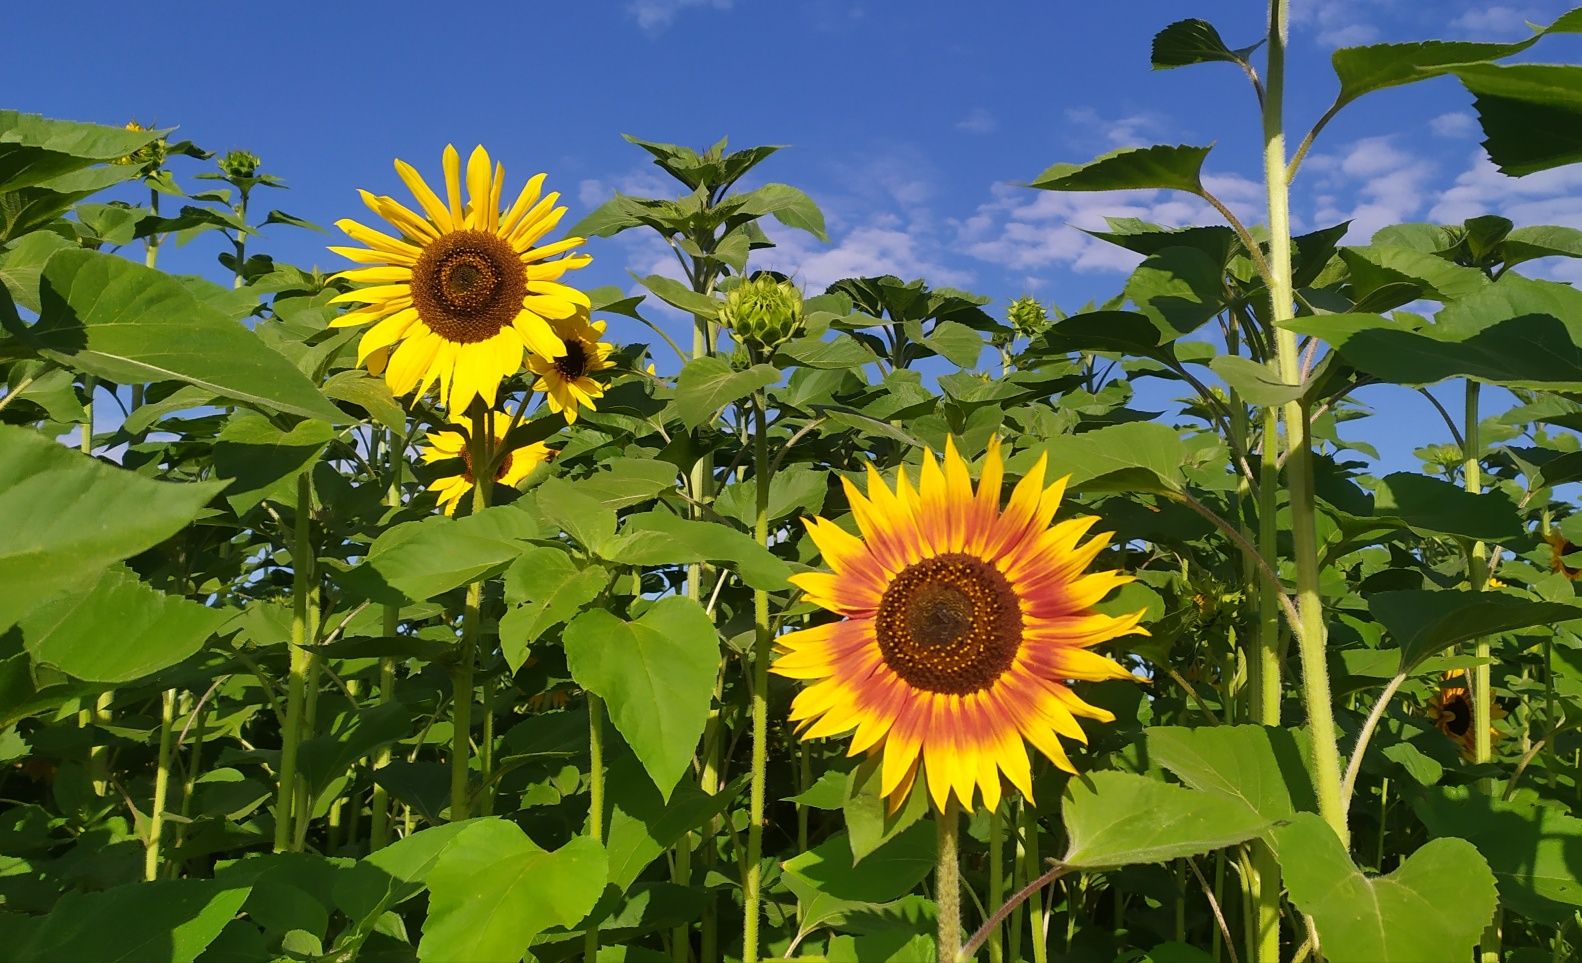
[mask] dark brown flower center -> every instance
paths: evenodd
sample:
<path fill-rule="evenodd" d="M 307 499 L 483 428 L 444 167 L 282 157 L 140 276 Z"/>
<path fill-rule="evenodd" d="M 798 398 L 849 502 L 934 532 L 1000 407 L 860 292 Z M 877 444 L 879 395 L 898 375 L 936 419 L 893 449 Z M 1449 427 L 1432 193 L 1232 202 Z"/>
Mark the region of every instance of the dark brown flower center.
<path fill-rule="evenodd" d="M 411 287 L 415 306 L 423 323 L 446 340 L 459 343 L 473 343 L 491 338 L 515 319 L 526 293 L 526 277 L 522 264 L 509 243 L 499 236 L 483 231 L 468 230 L 448 233 L 427 245 L 413 267 Z"/>
<path fill-rule="evenodd" d="M 1578 547 L 1568 540 L 1558 539 L 1553 545 L 1553 566 L 1555 570 L 1564 574 L 1568 579 L 1575 580 L 1582 574 L 1582 569 L 1573 568 L 1565 562 L 1565 557 L 1578 551 Z"/>
<path fill-rule="evenodd" d="M 1463 695 L 1458 694 L 1449 698 L 1444 705 L 1444 710 L 1449 713 L 1451 718 L 1445 723 L 1446 731 L 1455 736 L 1460 737 L 1466 735 L 1471 728 L 1472 716 L 1470 701 Z"/>
<path fill-rule="evenodd" d="M 464 445 L 461 452 L 461 456 L 463 463 L 463 478 L 470 483 L 475 483 L 476 479 L 473 470 L 470 445 Z M 504 477 L 509 471 L 512 464 L 513 452 L 506 452 L 500 458 L 494 477 L 496 481 Z"/>
<path fill-rule="evenodd" d="M 937 692 L 963 695 L 986 688 L 1010 667 L 1021 644 L 1023 621 L 1018 597 L 1005 577 L 991 563 L 964 553 L 949 553 L 920 561 L 897 574 L 883 594 L 875 622 L 879 647 L 886 664 L 911 686 Z"/>
<path fill-rule="evenodd" d="M 574 339 L 565 339 L 566 354 L 556 358 L 553 363 L 555 369 L 565 380 L 574 381 L 588 374 L 588 355 L 582 343 Z"/>

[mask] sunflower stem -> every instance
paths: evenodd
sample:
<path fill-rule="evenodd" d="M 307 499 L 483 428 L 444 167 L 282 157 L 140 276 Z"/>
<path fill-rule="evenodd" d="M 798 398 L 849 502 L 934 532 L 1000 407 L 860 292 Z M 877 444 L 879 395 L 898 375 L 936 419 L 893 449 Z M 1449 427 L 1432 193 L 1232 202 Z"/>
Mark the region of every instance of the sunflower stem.
<path fill-rule="evenodd" d="M 453 689 L 453 728 L 451 762 L 450 820 L 456 822 L 469 817 L 470 742 L 477 641 L 481 616 L 482 580 L 468 584 L 464 605 L 461 641 L 452 673 Z M 479 399 L 474 399 L 468 442 L 472 466 L 488 466 L 492 464 L 490 412 Z M 474 471 L 472 510 L 476 515 L 488 507 L 493 478 L 492 470 Z"/>
<path fill-rule="evenodd" d="M 161 845 L 164 823 L 164 815 L 167 804 L 173 752 L 176 689 L 167 689 L 162 694 L 162 708 L 157 769 L 150 815 L 149 836 L 145 852 L 145 880 L 152 881 L 158 878 L 161 865 Z"/>
<path fill-rule="evenodd" d="M 937 952 L 939 963 L 957 963 L 961 950 L 960 874 L 958 848 L 958 836 L 960 817 L 958 802 L 953 794 L 948 799 L 943 812 L 936 813 L 937 845 L 936 892 L 938 930 Z"/>
<path fill-rule="evenodd" d="M 1317 544 L 1309 408 L 1303 400 L 1293 400 L 1284 406 L 1294 553 L 1296 566 L 1299 619 L 1298 647 L 1302 668 L 1305 702 L 1312 739 L 1311 766 L 1320 813 L 1344 844 L 1349 847 L 1349 830 L 1340 791 L 1341 770 L 1325 652 L 1325 633 L 1319 584 L 1320 568 Z M 1264 153 L 1269 229 L 1270 294 L 1280 373 L 1285 383 L 1295 385 L 1304 381 L 1295 332 L 1278 324 L 1294 316 L 1289 205 L 1289 185 L 1283 129 L 1283 91 L 1288 30 L 1287 0 L 1271 0 L 1263 121 Z"/>
<path fill-rule="evenodd" d="M 375 780 L 372 791 L 370 825 L 370 852 L 383 848 L 390 843 L 390 804 L 388 791 L 376 781 L 378 771 L 388 765 L 392 757 L 391 747 L 387 745 L 378 750 L 370 762 L 370 778 Z M 388 434 L 386 449 L 390 475 L 385 501 L 387 506 L 393 509 L 401 505 L 401 470 L 404 463 L 402 447 L 398 433 L 392 430 Z M 380 659 L 379 705 L 387 704 L 393 700 L 395 687 L 395 659 L 389 655 Z M 388 604 L 382 607 L 382 635 L 387 639 L 393 638 L 399 631 L 400 605 Z"/>
<path fill-rule="evenodd" d="M 751 761 L 747 862 L 744 878 L 744 928 L 743 963 L 757 963 L 761 894 L 761 865 L 767 755 L 767 691 L 771 636 L 767 590 L 754 589 L 755 640 L 752 665 L 753 679 L 751 711 L 752 756 Z M 754 536 L 759 544 L 768 546 L 768 510 L 771 479 L 767 430 L 767 395 L 762 388 L 754 396 L 755 517 Z"/>
<path fill-rule="evenodd" d="M 310 524 L 312 492 L 308 471 L 298 475 L 295 529 L 292 550 L 293 576 L 293 613 L 287 689 L 287 709 L 282 741 L 273 846 L 276 852 L 286 852 L 291 846 L 298 753 L 302 737 L 306 684 L 311 657 L 307 649 L 309 597 L 314 568 L 310 541 Z"/>
<path fill-rule="evenodd" d="M 1020 805 L 1021 828 L 1024 841 L 1024 875 L 1030 882 L 1042 876 L 1038 840 L 1037 814 L 1030 801 L 1024 798 Z M 1033 890 L 1028 899 L 1029 927 L 1031 939 L 1031 947 L 1034 963 L 1048 963 L 1047 933 L 1045 917 L 1043 892 L 1041 888 Z M 1068 916 L 1075 912 L 1068 902 Z M 1067 885 L 1070 891 L 1068 878 Z"/>
<path fill-rule="evenodd" d="M 604 801 L 605 779 L 603 753 L 603 726 L 604 704 L 602 698 L 588 690 L 586 694 L 589 722 L 589 787 L 590 809 L 588 825 L 588 836 L 603 846 Z M 597 923 L 591 921 L 584 938 L 584 956 L 586 963 L 596 963 L 599 945 L 599 935 Z"/>
<path fill-rule="evenodd" d="M 1488 636 L 1475 639 L 1475 654 L 1480 662 L 1473 670 L 1472 701 L 1475 763 L 1488 764 L 1492 757 L 1491 724 L 1491 642 Z M 1479 495 L 1482 490 L 1480 453 L 1480 384 L 1468 379 L 1465 392 L 1464 455 L 1463 479 L 1465 491 Z M 1481 541 L 1474 541 L 1468 548 L 1467 564 L 1470 589 L 1475 592 L 1484 591 L 1487 571 L 1487 545 Z M 1500 911 L 1497 904 L 1494 916 L 1480 937 L 1479 951 L 1481 963 L 1498 963 L 1501 957 Z M 1479 782 L 1480 791 L 1488 795 L 1494 794 L 1493 778 L 1483 777 Z"/>
<path fill-rule="evenodd" d="M 989 870 L 989 912 L 991 916 L 997 914 L 1004 902 L 1005 888 L 1003 845 L 1004 828 L 1001 808 L 997 807 L 989 812 L 988 823 Z M 996 924 L 988 936 L 987 943 L 990 963 L 1001 963 L 1004 959 L 1004 948 L 1002 944 L 1002 927 Z"/>

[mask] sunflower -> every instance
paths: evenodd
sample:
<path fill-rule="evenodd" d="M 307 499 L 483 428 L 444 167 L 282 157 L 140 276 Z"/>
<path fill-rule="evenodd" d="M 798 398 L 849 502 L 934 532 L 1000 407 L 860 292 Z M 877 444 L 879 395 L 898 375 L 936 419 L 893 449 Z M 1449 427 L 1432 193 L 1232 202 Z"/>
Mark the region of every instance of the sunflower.
<path fill-rule="evenodd" d="M 595 400 L 603 396 L 603 386 L 591 376 L 614 365 L 608 359 L 613 349 L 612 345 L 599 340 L 607 327 L 604 321 L 591 322 L 588 312 L 580 312 L 571 318 L 555 320 L 553 330 L 564 343 L 564 350 L 555 356 L 534 355 L 527 360 L 529 368 L 538 378 L 533 390 L 545 392 L 546 401 L 552 412 L 563 413 L 568 424 L 576 422 L 579 406 L 595 410 Z"/>
<path fill-rule="evenodd" d="M 357 362 L 383 374 L 395 395 L 424 394 L 437 380 L 444 405 L 453 413 L 463 413 L 475 397 L 493 406 L 500 382 L 520 370 L 525 350 L 549 358 L 565 353 L 565 346 L 550 324 L 589 308 L 587 295 L 558 281 L 569 270 L 585 266 L 591 259 L 583 253 L 554 258 L 584 243 L 576 237 L 541 245 L 540 241 L 557 225 L 567 208 L 556 206 L 557 192 L 540 197 L 545 174 L 533 176 L 508 209 L 500 210 L 504 173 L 481 146 L 471 153 L 464 175 L 470 203 L 462 205 L 463 176 L 458 152 L 448 145 L 443 156 L 446 198 L 439 198 L 413 167 L 397 159 L 395 169 L 417 200 L 421 215 L 390 197 L 360 192 L 367 206 L 397 230 L 390 235 L 350 220 L 337 221 L 337 227 L 367 248 L 331 247 L 332 251 L 367 266 L 349 270 L 338 276 L 367 286 L 335 296 L 331 302 L 362 304 L 330 323 L 337 328 L 377 323 L 360 339 Z"/>
<path fill-rule="evenodd" d="M 1565 561 L 1565 557 L 1582 549 L 1572 543 L 1556 530 L 1552 530 L 1544 537 L 1552 549 L 1551 566 L 1554 571 L 1562 573 L 1568 580 L 1575 581 L 1582 576 L 1582 569 L 1570 567 Z"/>
<path fill-rule="evenodd" d="M 462 498 L 473 489 L 475 482 L 471 452 L 466 435 L 454 429 L 426 434 L 427 446 L 421 454 L 425 464 L 450 459 L 461 459 L 461 474 L 439 477 L 428 486 L 428 490 L 440 493 L 438 501 L 447 516 L 453 515 Z M 535 443 L 496 455 L 495 484 L 515 487 L 541 464 L 551 459 L 553 452 L 542 443 Z M 494 451 L 500 452 L 509 424 L 509 419 L 497 413 L 493 419 Z"/>
<path fill-rule="evenodd" d="M 1026 798 L 1033 797 L 1026 740 L 1063 770 L 1076 772 L 1059 738 L 1087 741 L 1075 717 L 1112 722 L 1112 713 L 1084 702 L 1068 687 L 1068 681 L 1132 678 L 1126 669 L 1089 648 L 1118 636 L 1147 632 L 1138 626 L 1143 611 L 1117 617 L 1096 613 L 1092 606 L 1131 577 L 1115 571 L 1082 574 L 1108 542 L 1108 533 L 1081 541 L 1097 519 L 1081 518 L 1050 525 L 1064 490 L 1064 478 L 1046 488 L 1043 457 L 1017 485 L 1006 508 L 1001 511 L 1002 463 L 998 442 L 990 441 L 976 492 L 953 442 L 948 443 L 942 466 L 926 452 L 916 490 L 902 468 L 893 492 L 869 465 L 867 496 L 845 482 L 860 538 L 819 517 L 806 524 L 831 572 L 801 573 L 791 579 L 813 602 L 845 618 L 782 636 L 774 672 L 812 682 L 793 701 L 791 716 L 804 740 L 856 730 L 848 754 L 882 755 L 880 788 L 893 810 L 901 805 L 921 769 L 934 804 L 944 811 L 952 793 L 970 810 L 976 789 L 991 810 L 999 804 L 1002 772 Z"/>
<path fill-rule="evenodd" d="M 1459 669 L 1446 672 L 1442 680 L 1456 683 L 1442 686 L 1429 701 L 1428 710 L 1438 729 L 1460 747 L 1463 759 L 1472 760 L 1475 750 L 1474 707 L 1471 693 L 1467 686 L 1466 671 Z M 1496 703 L 1490 705 L 1490 722 L 1506 717 L 1505 710 Z M 1491 744 L 1499 739 L 1499 732 L 1491 724 L 1490 731 Z"/>

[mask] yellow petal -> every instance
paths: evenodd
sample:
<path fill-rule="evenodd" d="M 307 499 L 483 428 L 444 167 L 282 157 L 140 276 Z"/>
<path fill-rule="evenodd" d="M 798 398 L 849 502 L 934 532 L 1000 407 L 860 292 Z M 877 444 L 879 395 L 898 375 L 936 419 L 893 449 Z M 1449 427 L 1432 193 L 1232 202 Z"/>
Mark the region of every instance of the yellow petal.
<path fill-rule="evenodd" d="M 479 144 L 469 157 L 466 170 L 467 189 L 470 207 L 469 226 L 477 230 L 487 229 L 487 215 L 492 191 L 490 158 L 485 149 Z"/>
<path fill-rule="evenodd" d="M 453 224 L 459 229 L 465 226 L 461 189 L 461 166 L 459 154 L 454 145 L 447 145 L 443 154 L 443 165 L 448 204 Z"/>
<path fill-rule="evenodd" d="M 456 229 L 455 223 L 446 208 L 418 171 L 405 161 L 397 159 L 394 164 L 397 174 L 408 188 L 428 218 L 442 231 L 448 232 Z"/>

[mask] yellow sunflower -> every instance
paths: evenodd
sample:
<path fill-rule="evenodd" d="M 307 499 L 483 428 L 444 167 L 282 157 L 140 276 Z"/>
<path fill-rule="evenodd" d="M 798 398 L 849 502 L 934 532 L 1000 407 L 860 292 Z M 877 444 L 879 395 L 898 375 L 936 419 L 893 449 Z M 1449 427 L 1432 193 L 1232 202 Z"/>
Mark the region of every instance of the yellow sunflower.
<path fill-rule="evenodd" d="M 893 492 L 870 465 L 866 498 L 848 481 L 845 488 L 861 538 L 820 517 L 808 521 L 809 532 L 832 571 L 800 574 L 792 579 L 813 602 L 845 618 L 782 636 L 774 672 L 812 682 L 793 701 L 791 717 L 805 740 L 856 730 L 848 754 L 882 754 L 881 791 L 893 809 L 901 805 L 921 768 L 934 804 L 944 811 L 952 793 L 970 810 L 976 789 L 990 809 L 1001 799 L 1001 772 L 1029 799 L 1033 794 L 1025 739 L 1059 767 L 1076 772 L 1059 739 L 1087 740 L 1075 717 L 1112 722 L 1112 713 L 1084 702 L 1068 686 L 1068 681 L 1131 678 L 1130 672 L 1090 648 L 1124 634 L 1147 634 L 1138 624 L 1143 611 L 1117 617 L 1096 613 L 1092 606 L 1131 577 L 1115 571 L 1083 573 L 1108 542 L 1108 533 L 1081 541 L 1097 519 L 1079 518 L 1051 525 L 1065 487 L 1064 478 L 1045 488 L 1046 463 L 1041 457 L 1001 510 L 1003 466 L 998 442 L 990 442 L 976 492 L 952 441 L 941 465 L 927 452 L 915 490 L 902 468 Z"/>
<path fill-rule="evenodd" d="M 1552 550 L 1551 567 L 1554 571 L 1562 573 L 1568 580 L 1575 581 L 1582 577 L 1582 569 L 1574 568 L 1566 563 L 1565 557 L 1575 552 L 1579 551 L 1579 547 L 1573 544 L 1556 530 L 1552 530 L 1545 538 Z"/>
<path fill-rule="evenodd" d="M 595 410 L 595 400 L 604 395 L 603 385 L 591 375 L 614 366 L 608 359 L 613 349 L 612 345 L 599 340 L 607 327 L 604 321 L 591 322 L 589 313 L 581 312 L 572 317 L 553 321 L 554 331 L 564 343 L 564 350 L 554 357 L 535 355 L 528 359 L 529 369 L 538 376 L 533 390 L 544 392 L 551 411 L 564 414 L 568 424 L 576 422 L 579 406 Z"/>
<path fill-rule="evenodd" d="M 507 210 L 500 207 L 505 172 L 480 145 L 471 155 L 464 171 L 469 203 L 462 203 L 463 174 L 457 149 L 448 145 L 443 156 L 446 198 L 440 199 L 413 167 L 397 159 L 395 169 L 417 200 L 421 215 L 390 197 L 360 192 L 367 206 L 396 229 L 391 235 L 347 219 L 336 225 L 367 248 L 334 247 L 330 250 L 366 266 L 342 272 L 341 277 L 367 286 L 336 296 L 331 302 L 362 304 L 331 323 L 338 328 L 376 323 L 360 340 L 357 362 L 383 374 L 395 395 L 424 394 L 437 380 L 444 405 L 453 413 L 463 413 L 476 396 L 493 406 L 500 382 L 521 369 L 525 350 L 550 358 L 563 354 L 565 346 L 550 324 L 590 307 L 586 294 L 559 282 L 566 271 L 585 266 L 591 259 L 582 253 L 555 258 L 584 243 L 581 237 L 539 244 L 564 216 L 557 192 L 540 197 L 545 175 L 533 176 Z"/>
<path fill-rule="evenodd" d="M 420 455 L 426 464 L 449 459 L 460 459 L 462 466 L 461 474 L 439 477 L 427 489 L 438 493 L 438 502 L 447 516 L 452 515 L 461 501 L 474 487 L 476 482 L 468 439 L 461 431 L 447 430 L 426 434 L 427 446 Z M 515 487 L 542 463 L 551 459 L 553 453 L 544 443 L 535 443 L 496 455 L 494 484 Z M 494 447 L 498 453 L 509 427 L 509 419 L 497 412 L 493 420 Z"/>
<path fill-rule="evenodd" d="M 1466 684 L 1466 671 L 1458 669 L 1446 672 L 1442 679 L 1456 684 L 1442 686 L 1429 701 L 1428 712 L 1441 732 L 1459 746 L 1463 759 L 1472 760 L 1475 752 L 1474 707 L 1472 695 Z M 1496 703 L 1490 705 L 1490 722 L 1505 718 L 1506 711 Z M 1491 745 L 1499 740 L 1499 731 L 1490 725 Z"/>

